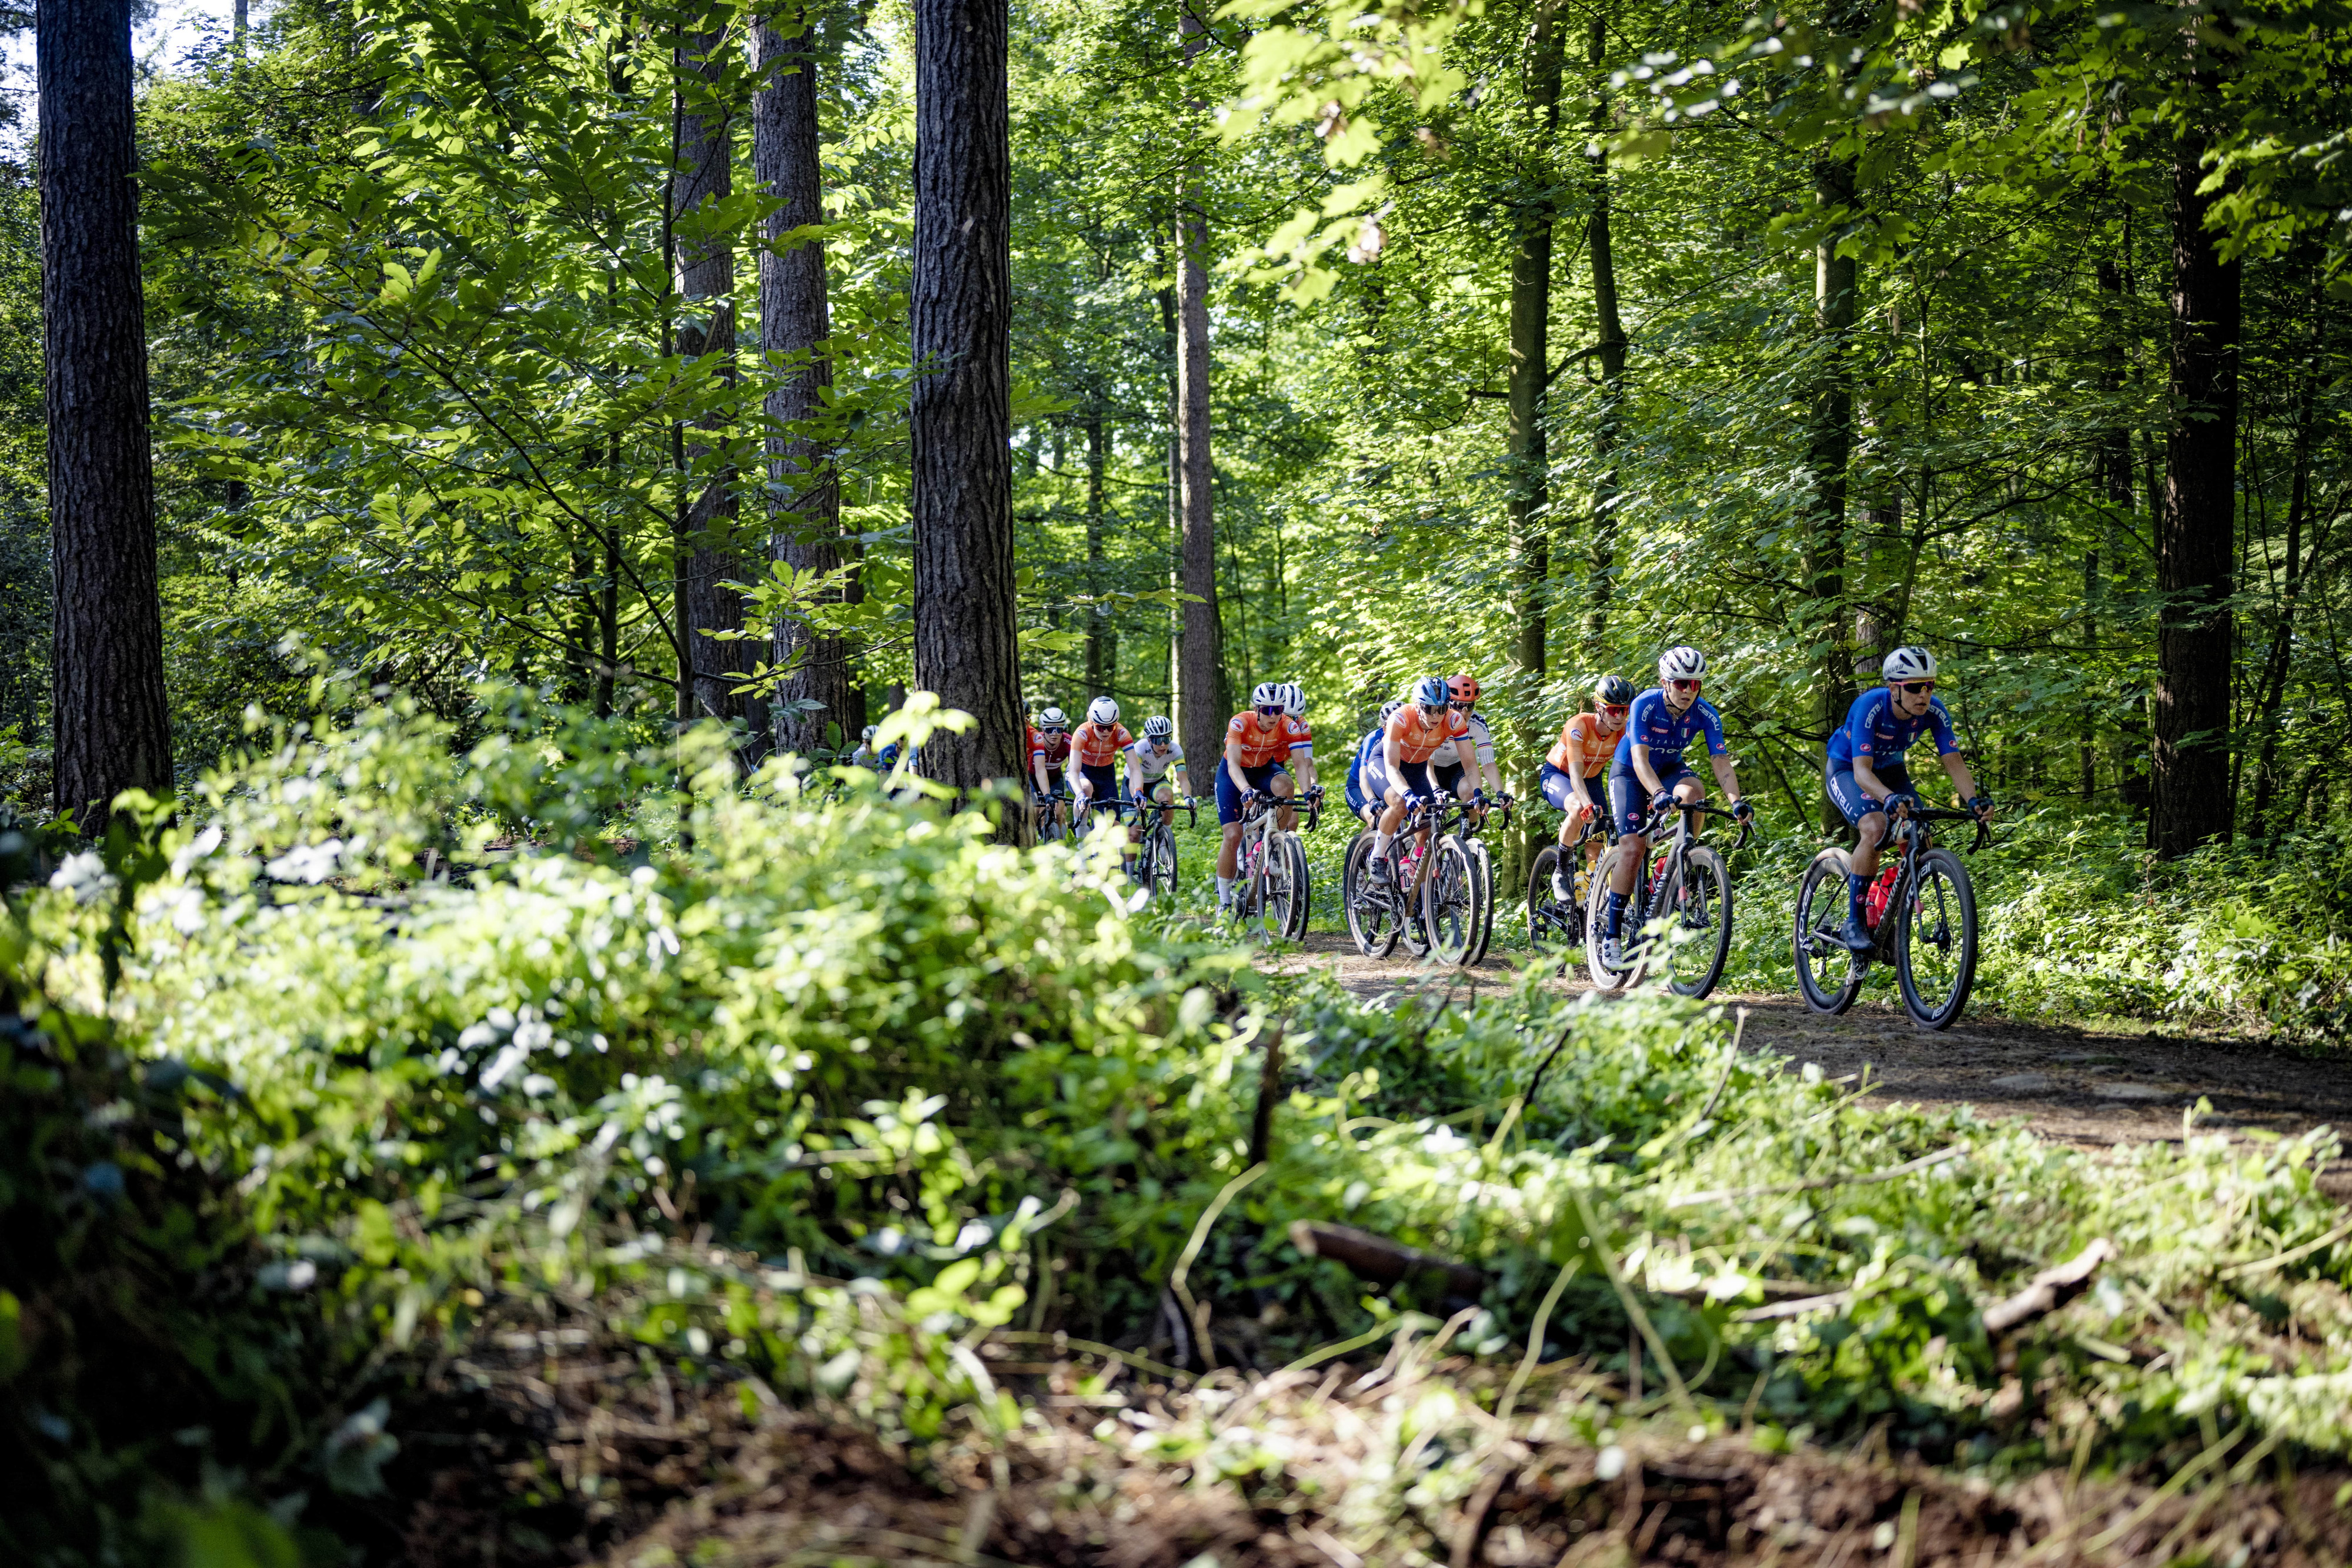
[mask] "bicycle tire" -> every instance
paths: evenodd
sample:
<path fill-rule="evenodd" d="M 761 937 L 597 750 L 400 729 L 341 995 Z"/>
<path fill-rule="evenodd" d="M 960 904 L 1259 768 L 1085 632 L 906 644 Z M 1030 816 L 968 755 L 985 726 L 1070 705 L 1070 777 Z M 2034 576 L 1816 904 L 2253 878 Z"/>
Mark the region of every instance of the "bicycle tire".
<path fill-rule="evenodd" d="M 1178 890 L 1179 867 L 1176 849 L 1171 832 L 1163 821 L 1154 828 L 1145 849 L 1151 858 L 1147 883 L 1150 900 L 1174 905 Z"/>
<path fill-rule="evenodd" d="M 1811 1010 L 1834 1017 L 1849 1009 L 1862 988 L 1869 961 L 1866 956 L 1858 956 L 1846 948 L 1839 933 L 1843 922 L 1851 862 L 1847 851 L 1832 847 L 1821 852 L 1809 865 L 1801 882 L 1791 935 L 1791 956 L 1801 997 Z"/>
<path fill-rule="evenodd" d="M 1669 975 L 1669 988 L 1677 995 L 1702 999 L 1713 991 L 1727 964 L 1732 929 L 1734 897 L 1727 869 L 1717 852 L 1702 843 L 1687 846 L 1665 904 L 1674 920 L 1669 931 L 1692 933 L 1685 940 L 1668 940 L 1658 961 Z M 1695 974 L 1684 974 L 1680 957 L 1694 952 L 1701 964 Z M 1696 934 L 1711 930 L 1711 937 Z"/>
<path fill-rule="evenodd" d="M 1269 925 L 1279 939 L 1296 941 L 1305 935 L 1311 904 L 1311 889 L 1304 848 L 1296 834 L 1278 831 L 1270 835 L 1268 847 Z"/>
<path fill-rule="evenodd" d="M 1639 957 L 1623 968 L 1612 970 L 1603 962 L 1603 935 L 1606 930 L 1609 889 L 1617 862 L 1627 852 L 1622 845 L 1612 845 L 1604 854 L 1593 877 L 1586 912 L 1586 964 L 1588 975 L 1596 988 L 1607 992 L 1622 991 L 1639 982 L 1643 966 Z M 1637 862 L 1634 886 L 1628 901 L 1628 921 L 1645 904 L 1646 867 Z"/>
<path fill-rule="evenodd" d="M 1979 933 L 1972 885 L 1963 862 L 1952 851 L 1930 848 L 1917 859 L 1917 878 L 1899 911 L 1890 909 L 1889 914 L 1899 920 L 1895 936 L 1895 964 L 1899 988 L 1907 1012 L 1920 1028 L 1938 1031 L 1948 1028 L 1966 1006 L 1972 986 L 1978 954 Z M 1918 960 L 1923 936 L 1927 948 L 1946 952 L 1950 959 L 1936 985 L 1943 993 L 1937 999 L 1920 986 Z M 1957 917 L 1958 931 L 1950 929 Z"/>
<path fill-rule="evenodd" d="M 1483 965 L 1492 943 L 1496 909 L 1494 894 L 1494 869 L 1491 854 L 1483 840 L 1467 840 L 1467 847 L 1475 875 L 1475 905 L 1477 916 L 1475 947 L 1465 962 L 1466 966 Z"/>
<path fill-rule="evenodd" d="M 1563 951 L 1581 945 L 1585 938 L 1586 925 L 1584 906 L 1572 895 L 1565 902 L 1557 897 L 1550 883 L 1564 853 L 1556 843 L 1538 851 L 1530 870 L 1527 892 L 1529 943 L 1538 949 L 1554 946 Z"/>
<path fill-rule="evenodd" d="M 1433 857 L 1422 886 L 1423 922 L 1432 953 L 1444 962 L 1457 966 L 1467 965 L 1476 946 L 1476 871 L 1466 848 L 1459 838 L 1448 835 L 1433 843 L 1429 852 Z"/>
<path fill-rule="evenodd" d="M 1370 858 L 1373 839 L 1369 829 L 1351 841 L 1343 862 L 1342 899 L 1350 936 L 1364 956 L 1381 960 L 1392 955 L 1401 933 L 1401 923 L 1395 918 L 1394 912 L 1384 904 L 1367 903 L 1362 896 L 1366 865 Z"/>

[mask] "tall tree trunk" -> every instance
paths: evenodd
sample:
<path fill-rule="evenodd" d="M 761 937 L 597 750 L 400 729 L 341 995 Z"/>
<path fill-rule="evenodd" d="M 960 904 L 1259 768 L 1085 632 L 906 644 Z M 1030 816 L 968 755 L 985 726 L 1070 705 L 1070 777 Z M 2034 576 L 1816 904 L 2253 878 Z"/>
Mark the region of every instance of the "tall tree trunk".
<path fill-rule="evenodd" d="M 766 441 L 771 545 L 775 559 L 800 572 L 834 573 L 842 564 L 838 478 L 811 427 L 824 416 L 831 381 L 829 302 L 823 243 L 813 239 L 779 249 L 783 235 L 824 222 L 816 71 L 808 9 L 798 4 L 758 19 L 753 37 L 758 78 L 752 114 L 754 178 L 779 204 L 768 219 L 759 261 L 761 340 L 764 368 L 772 380 L 764 404 L 772 427 Z M 830 747 L 855 747 L 864 719 L 864 702 L 846 641 L 789 619 L 776 627 L 775 662 L 789 672 L 774 694 L 775 744 L 782 749 L 810 757 Z"/>
<path fill-rule="evenodd" d="M 953 789 L 973 790 L 1021 773 L 1024 742 L 1010 466 L 1010 185 L 1007 0 L 916 0 L 916 148 L 910 327 L 916 378 L 911 405 L 914 661 L 916 683 L 979 721 L 962 736 L 941 730 L 924 747 L 923 772 Z M 1024 831 L 1025 813 L 1009 811 L 1003 829 L 1008 838 Z"/>
<path fill-rule="evenodd" d="M 2284 552 L 2284 576 L 2274 630 L 2263 676 L 2257 721 L 2263 736 L 2250 824 L 2251 831 L 2266 837 L 2271 831 L 2270 814 L 2278 787 L 2276 762 L 2284 686 L 2291 668 L 2295 621 L 2305 567 L 2301 539 L 2309 510 L 2317 392 L 2325 350 L 2325 302 L 2315 246 L 2298 245 L 2310 273 L 2309 307 L 2312 312 L 2308 361 L 2301 388 L 2294 430 Z M 2314 539 L 2310 560 L 2318 561 L 2320 539 Z"/>
<path fill-rule="evenodd" d="M 1086 580 L 1089 601 L 1085 648 L 1086 684 L 1089 693 L 1108 693 L 1114 678 L 1115 658 L 1108 613 L 1101 601 L 1104 553 L 1104 491 L 1107 460 L 1107 444 L 1099 386 L 1089 390 L 1089 404 L 1084 419 L 1087 466 L 1085 542 L 1087 554 Z"/>
<path fill-rule="evenodd" d="M 1211 393 L 1206 219 L 1201 204 L 1205 176 L 1196 161 L 1186 165 L 1181 177 L 1176 213 L 1177 417 L 1178 485 L 1181 523 L 1181 589 L 1189 597 L 1182 608 L 1180 733 L 1187 756 L 1210 760 L 1223 752 L 1223 734 L 1231 708 L 1225 685 L 1216 565 L 1213 486 Z M 1199 15 L 1187 6 L 1180 18 L 1183 57 L 1188 66 L 1208 43 Z"/>
<path fill-rule="evenodd" d="M 1517 208 L 1518 235 L 1511 263 L 1507 410 L 1508 502 L 1517 630 L 1515 661 L 1523 677 L 1521 750 L 1533 737 L 1534 717 L 1548 664 L 1548 605 L 1549 566 L 1548 455 L 1544 420 L 1549 362 L 1549 328 L 1556 209 L 1550 158 L 1562 73 L 1562 48 L 1550 3 L 1538 7 L 1528 42 L 1526 96 L 1532 123 L 1523 179 L 1532 193 Z"/>
<path fill-rule="evenodd" d="M 2121 267 L 2113 258 L 2103 258 L 2095 265 L 2103 339 L 2101 386 L 2112 395 L 2119 397 L 2126 381 L 2124 311 L 2125 279 Z M 2097 486 L 2101 500 L 2114 513 L 2128 513 L 2133 506 L 2132 464 L 2128 429 L 2120 423 L 2110 424 L 2100 437 L 2097 452 Z M 2087 663 L 2095 669 L 2100 651 L 2107 562 L 2101 545 L 2116 532 L 2112 517 L 2084 557 L 2084 645 Z M 2079 792 L 2086 805 L 2095 800 L 2098 770 L 2097 710 L 2103 704 L 2086 699 L 2082 705 L 2082 733 L 2079 760 Z"/>
<path fill-rule="evenodd" d="M 1824 737 L 1841 722 L 1853 697 L 1852 654 L 1845 602 L 1845 537 L 1848 465 L 1852 449 L 1853 410 L 1852 356 L 1859 278 L 1856 260 L 1836 254 L 1846 224 L 1838 221 L 1819 241 L 1816 258 L 1816 327 L 1823 341 L 1821 377 L 1816 386 L 1809 458 L 1814 486 L 1805 559 L 1808 591 L 1815 604 L 1810 624 L 1820 642 L 1815 680 L 1820 695 L 1816 721 Z M 1826 160 L 1815 165 L 1816 197 L 1826 212 L 1851 214 L 1854 204 L 1854 165 L 1851 160 Z M 1844 819 L 1823 792 L 1819 803 L 1821 826 L 1832 834 L 1844 831 Z"/>
<path fill-rule="evenodd" d="M 678 165 L 672 198 L 678 245 L 678 286 L 686 308 L 677 331 L 680 354 L 712 361 L 717 377 L 731 385 L 735 378 L 734 257 L 731 238 L 710 234 L 708 206 L 732 196 L 731 117 L 722 97 L 730 36 L 723 28 L 686 35 L 673 60 L 678 81 Z M 737 473 L 729 467 L 708 476 L 685 517 L 678 546 L 685 553 L 682 601 L 687 619 L 679 629 L 688 662 L 692 704 L 686 716 L 741 717 L 746 711 L 728 674 L 747 663 L 739 643 L 711 635 L 741 628 L 740 595 L 721 584 L 746 575 L 736 549 Z M 695 476 L 717 447 L 709 441 L 688 438 L 681 450 L 687 475 Z M 726 423 L 722 416 L 697 421 L 697 429 L 715 432 Z"/>
<path fill-rule="evenodd" d="M 160 795 L 173 789 L 170 711 L 165 690 L 148 412 L 149 391 L 139 246 L 129 6 L 126 0 L 42 0 L 37 40 L 47 490 L 53 570 L 52 717 L 55 801 L 88 831 L 100 831 L 116 795 L 134 787 Z"/>
<path fill-rule="evenodd" d="M 2175 277 L 2171 302 L 2169 427 L 2167 439 L 2166 504 L 2158 535 L 2158 669 L 2154 698 L 2155 849 L 2168 858 L 2184 855 L 2210 839 L 2231 835 L 2233 811 L 2228 789 L 2233 624 L 2229 601 L 2232 591 L 2239 392 L 2237 370 L 2242 313 L 2240 266 L 2221 259 L 2204 221 L 2214 196 L 2202 193 L 2204 138 L 2194 131 L 2175 144 L 2171 218 Z"/>
<path fill-rule="evenodd" d="M 1589 235 L 1602 397 L 1592 436 L 1595 476 L 1588 542 L 1588 604 L 1585 631 L 1587 643 L 1598 653 L 1606 632 L 1608 607 L 1612 594 L 1619 487 L 1615 454 L 1622 435 L 1628 342 L 1622 321 L 1615 279 L 1612 225 L 1612 193 L 1606 150 L 1609 113 L 1606 102 L 1597 99 L 1592 112 L 1592 150 L 1589 156 L 1591 218 Z M 1597 74 L 1606 57 L 1606 14 L 1596 14 L 1591 27 L 1587 59 Z"/>

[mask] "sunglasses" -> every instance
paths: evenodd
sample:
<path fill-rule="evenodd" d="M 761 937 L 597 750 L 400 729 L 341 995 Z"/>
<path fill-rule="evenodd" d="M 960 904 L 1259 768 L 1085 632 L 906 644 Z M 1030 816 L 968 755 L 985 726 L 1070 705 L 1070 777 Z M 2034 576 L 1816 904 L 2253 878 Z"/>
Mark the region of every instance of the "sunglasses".
<path fill-rule="evenodd" d="M 1676 691 L 1696 691 L 1702 689 L 1702 679 L 1693 678 L 1688 679 L 1677 678 L 1670 681 L 1669 685 Z"/>
<path fill-rule="evenodd" d="M 1454 709 L 1464 711 L 1470 711 L 1475 706 L 1475 699 L 1457 699 L 1451 702 L 1449 706 Z"/>
<path fill-rule="evenodd" d="M 1897 689 L 1906 695 L 1914 695 L 1931 693 L 1936 689 L 1937 682 L 1933 680 L 1913 682 L 1898 683 Z"/>
<path fill-rule="evenodd" d="M 1602 704 L 1599 711 L 1602 716 L 1621 718 L 1628 713 L 1630 705 L 1621 704 Z"/>
<path fill-rule="evenodd" d="M 1261 716 L 1278 716 L 1286 711 L 1285 705 L 1261 705 L 1255 710 Z"/>

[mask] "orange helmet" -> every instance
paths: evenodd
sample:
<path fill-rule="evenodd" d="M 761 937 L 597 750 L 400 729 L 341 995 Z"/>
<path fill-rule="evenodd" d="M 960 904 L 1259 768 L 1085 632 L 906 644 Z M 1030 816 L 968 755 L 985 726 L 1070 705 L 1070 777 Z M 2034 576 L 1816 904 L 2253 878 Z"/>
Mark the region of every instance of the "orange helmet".
<path fill-rule="evenodd" d="M 1480 696 L 1481 688 L 1475 677 L 1466 673 L 1452 677 L 1448 683 L 1449 696 L 1452 701 L 1475 704 Z"/>

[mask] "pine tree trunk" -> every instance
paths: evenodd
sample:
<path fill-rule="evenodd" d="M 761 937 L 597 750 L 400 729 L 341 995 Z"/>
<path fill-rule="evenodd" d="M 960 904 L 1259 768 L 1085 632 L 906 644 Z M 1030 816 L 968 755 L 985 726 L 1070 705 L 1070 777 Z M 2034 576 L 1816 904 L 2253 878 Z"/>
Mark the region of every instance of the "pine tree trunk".
<path fill-rule="evenodd" d="M 101 830 L 115 796 L 135 787 L 162 796 L 173 789 L 170 711 L 165 689 L 148 412 L 149 391 L 139 245 L 130 24 L 127 0 L 43 0 L 37 39 L 47 489 L 53 572 L 52 715 L 55 802 L 89 832 Z"/>
<path fill-rule="evenodd" d="M 915 682 L 979 721 L 970 733 L 936 733 L 924 748 L 922 770 L 958 790 L 974 790 L 1020 774 L 1024 737 L 1010 484 L 1010 175 L 1006 0 L 916 0 L 916 152 L 910 325 L 916 376 L 911 405 L 914 652 Z M 1024 831 L 1024 813 L 1013 812 L 1003 825 L 1008 838 Z"/>
<path fill-rule="evenodd" d="M 1602 398 L 1592 437 L 1595 475 L 1588 545 L 1588 604 L 1585 631 L 1587 643 L 1597 654 L 1604 639 L 1613 584 L 1617 506 L 1621 491 L 1615 456 L 1623 427 L 1627 348 L 1615 281 L 1612 225 L 1612 196 L 1604 139 L 1609 128 L 1609 109 L 1597 100 L 1592 111 L 1592 152 L 1589 155 L 1591 209 L 1589 235 Z M 1597 74 L 1606 56 L 1606 21 L 1597 14 L 1591 24 L 1587 59 Z"/>
<path fill-rule="evenodd" d="M 2221 259 L 2204 220 L 2214 197 L 2197 189 L 2205 176 L 2202 137 L 2192 133 L 2175 146 L 2172 201 L 2174 280 L 2170 344 L 2170 426 L 2167 437 L 2166 504 L 2158 535 L 2158 671 L 2153 703 L 2155 810 L 2152 845 L 2167 859 L 2185 854 L 2210 840 L 2231 835 L 2233 811 L 2228 789 L 2233 627 L 2231 613 L 2239 396 L 2237 367 L 2242 313 L 2240 266 Z"/>
<path fill-rule="evenodd" d="M 1511 267 L 1507 432 L 1509 481 L 1508 505 L 1517 632 L 1515 660 L 1523 680 L 1522 711 L 1532 716 L 1547 672 L 1549 558 L 1548 454 L 1544 425 L 1555 213 L 1549 161 L 1562 71 L 1561 48 L 1550 5 L 1539 5 L 1528 38 L 1526 89 L 1531 124 L 1526 182 L 1536 192 L 1517 210 L 1518 238 Z"/>
<path fill-rule="evenodd" d="M 2315 246 L 2298 244 L 2299 257 L 2310 269 L 2309 308 L 2311 311 L 2308 359 L 2299 396 L 2294 429 L 2284 549 L 2284 576 L 2276 619 L 2260 691 L 2257 722 L 2262 737 L 2250 824 L 2252 832 L 2267 837 L 2272 831 L 2271 810 L 2278 791 L 2277 758 L 2284 687 L 2291 667 L 2296 614 L 2304 582 L 2303 533 L 2309 512 L 2317 392 L 2326 348 L 2326 306 Z M 2320 539 L 2315 538 L 2309 556 L 2313 564 L 2318 560 Z"/>
<path fill-rule="evenodd" d="M 1089 406 L 1084 421 L 1087 463 L 1086 514 L 1087 589 L 1090 601 L 1085 646 L 1086 683 L 1089 693 L 1108 693 L 1114 678 L 1115 664 L 1108 617 L 1101 601 L 1104 553 L 1104 492 L 1107 461 L 1107 437 L 1102 415 L 1099 388 L 1091 390 Z"/>
<path fill-rule="evenodd" d="M 831 376 L 828 285 L 822 241 L 806 240 L 779 251 L 782 235 L 824 222 L 816 61 L 810 45 L 813 18 L 803 5 L 761 17 L 753 34 L 758 82 L 752 114 L 754 178 L 779 204 L 767 220 L 759 265 L 761 358 L 772 381 L 764 405 L 772 428 L 766 441 L 771 545 L 775 559 L 801 572 L 832 573 L 842 565 L 838 479 L 811 427 L 824 414 Z M 864 702 L 846 639 L 814 632 L 803 622 L 786 621 L 776 628 L 775 663 L 789 672 L 774 694 L 775 742 L 779 748 L 809 757 L 832 747 L 855 747 L 864 722 Z"/>
<path fill-rule="evenodd" d="M 1210 760 L 1222 753 L 1223 729 L 1232 710 L 1223 666 L 1213 496 L 1211 361 L 1207 304 L 1209 256 L 1205 215 L 1201 207 L 1203 171 L 1192 162 L 1181 173 L 1176 214 L 1177 478 L 1181 521 L 1181 587 L 1190 598 L 1183 603 L 1180 661 L 1183 703 L 1178 723 L 1187 756 Z M 1186 7 L 1180 19 L 1184 57 L 1188 65 L 1208 43 L 1196 13 Z"/>
<path fill-rule="evenodd" d="M 720 381 L 735 381 L 734 258 L 731 239 L 701 232 L 710 221 L 701 208 L 732 196 L 731 117 L 719 97 L 730 38 L 723 30 L 687 35 L 676 52 L 674 66 L 679 82 L 678 167 L 673 193 L 674 227 L 678 236 L 678 287 L 686 306 L 677 334 L 682 356 L 712 360 Z M 678 545 L 685 553 L 682 601 L 688 622 L 681 629 L 690 664 L 691 716 L 745 717 L 745 704 L 731 693 L 748 660 L 740 643 L 717 640 L 711 632 L 739 631 L 742 622 L 740 595 L 721 584 L 746 576 L 736 546 L 738 475 L 730 467 L 708 476 L 685 518 Z M 693 476 L 717 448 L 712 442 L 688 437 L 682 447 L 685 470 Z M 707 432 L 723 428 L 724 418 L 706 418 L 696 426 Z"/>
<path fill-rule="evenodd" d="M 1805 563 L 1809 593 L 1816 604 L 1811 624 L 1821 643 L 1814 680 L 1821 696 L 1815 721 L 1825 737 L 1843 720 L 1854 695 L 1845 596 L 1845 536 L 1848 468 L 1853 439 L 1853 403 L 1851 354 L 1859 279 L 1855 259 L 1835 254 L 1842 229 L 1834 229 L 1820 240 L 1816 259 L 1816 326 L 1823 340 L 1821 379 L 1816 386 L 1809 461 L 1814 490 Z M 1855 168 L 1851 161 L 1827 161 L 1815 165 L 1816 196 L 1826 210 L 1853 208 Z M 1841 834 L 1847 825 L 1824 791 L 1818 802 L 1822 831 Z"/>

